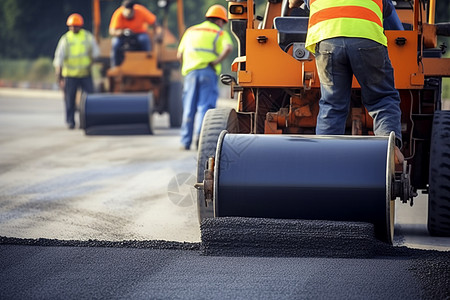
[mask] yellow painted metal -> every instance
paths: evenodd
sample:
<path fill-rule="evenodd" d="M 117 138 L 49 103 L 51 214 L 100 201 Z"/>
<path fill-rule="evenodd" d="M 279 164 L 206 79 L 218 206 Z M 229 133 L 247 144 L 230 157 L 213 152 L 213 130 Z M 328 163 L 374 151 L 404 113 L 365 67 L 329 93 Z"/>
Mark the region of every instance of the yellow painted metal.
<path fill-rule="evenodd" d="M 428 23 L 431 24 L 435 24 L 435 13 L 436 1 L 434 0 L 430 0 L 429 5 L 429 12 Z"/>

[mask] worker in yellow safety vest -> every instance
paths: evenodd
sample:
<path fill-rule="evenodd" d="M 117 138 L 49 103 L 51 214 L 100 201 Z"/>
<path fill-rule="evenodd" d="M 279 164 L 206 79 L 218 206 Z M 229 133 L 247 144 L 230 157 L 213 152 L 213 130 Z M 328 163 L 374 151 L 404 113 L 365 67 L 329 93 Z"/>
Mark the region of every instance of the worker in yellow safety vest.
<path fill-rule="evenodd" d="M 230 35 L 222 29 L 228 21 L 227 15 L 227 11 L 222 5 L 213 5 L 207 11 L 205 15 L 206 21 L 187 29 L 180 42 L 177 55 L 182 62 L 182 75 L 185 76 L 183 91 L 183 119 L 181 129 L 181 149 L 189 150 L 193 139 L 195 125 L 196 143 L 198 147 L 198 137 L 200 133 L 201 125 L 205 114 L 208 109 L 215 108 L 218 96 L 218 76 L 221 71 L 221 62 L 231 53 L 233 46 Z"/>
<path fill-rule="evenodd" d="M 304 0 L 289 0 L 289 6 L 293 8 L 305 4 L 310 10 L 307 36 L 305 47 L 314 54 L 321 88 L 320 108 L 316 126 L 316 134 L 327 135 L 344 134 L 347 117 L 349 110 L 353 74 L 360 84 L 363 103 L 374 122 L 374 135 L 388 135 L 393 131 L 396 137 L 395 158 L 397 164 L 401 164 L 404 159 L 400 149 L 402 145 L 401 132 L 401 113 L 399 92 L 395 89 L 393 69 L 387 52 L 387 39 L 384 33 L 383 23 L 387 29 L 403 29 L 391 0 Z"/>
<path fill-rule="evenodd" d="M 80 14 L 74 13 L 69 16 L 66 23 L 69 29 L 60 39 L 56 48 L 53 63 L 58 84 L 64 92 L 66 118 L 66 122 L 69 129 L 75 129 L 76 92 L 80 87 L 83 93 L 92 93 L 94 89 L 91 74 L 91 69 L 94 58 L 98 57 L 100 53 L 99 48 L 93 35 L 88 31 L 83 29 L 84 21 Z"/>

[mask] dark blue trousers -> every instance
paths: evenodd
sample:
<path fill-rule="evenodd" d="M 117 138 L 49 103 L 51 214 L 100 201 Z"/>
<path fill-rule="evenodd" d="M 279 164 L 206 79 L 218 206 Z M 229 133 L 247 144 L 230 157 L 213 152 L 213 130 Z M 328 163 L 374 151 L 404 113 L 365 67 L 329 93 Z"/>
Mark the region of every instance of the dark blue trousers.
<path fill-rule="evenodd" d="M 74 117 L 76 109 L 76 95 L 78 88 L 82 88 L 81 89 L 83 93 L 93 93 L 94 90 L 92 78 L 91 76 L 87 77 L 83 77 L 79 78 L 75 77 L 65 77 L 64 95 L 66 116 L 66 122 L 68 126 L 73 128 L 75 125 L 75 121 Z"/>

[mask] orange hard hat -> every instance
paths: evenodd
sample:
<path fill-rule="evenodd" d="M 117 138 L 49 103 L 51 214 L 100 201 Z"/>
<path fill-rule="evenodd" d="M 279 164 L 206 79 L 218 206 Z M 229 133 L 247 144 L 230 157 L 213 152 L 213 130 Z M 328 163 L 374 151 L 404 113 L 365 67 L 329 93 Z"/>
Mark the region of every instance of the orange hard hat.
<path fill-rule="evenodd" d="M 79 27 L 83 26 L 84 22 L 83 18 L 80 14 L 76 13 L 73 13 L 68 17 L 67 22 L 66 21 L 67 26 L 79 26 Z"/>
<path fill-rule="evenodd" d="M 228 22 L 227 12 L 226 8 L 221 5 L 217 4 L 216 5 L 212 5 L 207 11 L 205 15 L 205 17 L 212 17 L 221 19 L 225 21 L 226 22 Z"/>

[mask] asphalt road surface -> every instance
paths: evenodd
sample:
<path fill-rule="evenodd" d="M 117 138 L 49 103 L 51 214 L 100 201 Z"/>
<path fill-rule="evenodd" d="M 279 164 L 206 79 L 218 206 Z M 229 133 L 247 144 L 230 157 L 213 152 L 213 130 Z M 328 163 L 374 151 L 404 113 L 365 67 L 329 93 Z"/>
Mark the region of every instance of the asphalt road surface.
<path fill-rule="evenodd" d="M 397 203 L 394 251 L 365 258 L 320 257 L 216 256 L 207 256 L 201 247 L 199 226 L 195 210 L 193 185 L 196 163 L 196 151 L 179 151 L 179 130 L 168 128 L 168 115 L 155 115 L 155 134 L 151 136 L 85 136 L 83 130 L 68 130 L 64 125 L 62 95 L 58 92 L 0 90 L 0 299 L 92 298 L 221 299 L 239 298 L 252 299 L 448 299 L 450 295 L 450 239 L 430 237 L 426 231 L 426 197 L 420 194 L 413 207 Z M 221 101 L 220 105 L 234 105 L 227 101 Z"/>

